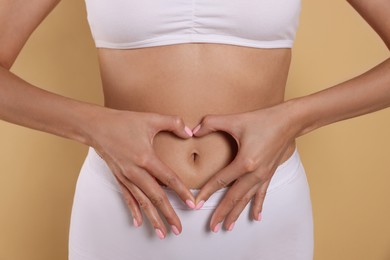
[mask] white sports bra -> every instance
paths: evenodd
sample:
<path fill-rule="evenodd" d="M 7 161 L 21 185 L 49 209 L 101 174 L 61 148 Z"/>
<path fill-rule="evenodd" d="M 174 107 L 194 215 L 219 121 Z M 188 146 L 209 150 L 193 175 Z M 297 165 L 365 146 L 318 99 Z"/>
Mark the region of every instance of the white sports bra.
<path fill-rule="evenodd" d="M 260 48 L 291 48 L 293 44 L 298 25 L 301 8 L 301 0 L 85 0 L 87 13 L 87 17 L 96 47 L 102 48 L 126 49 L 196 42 L 231 44 L 235 45 Z"/>

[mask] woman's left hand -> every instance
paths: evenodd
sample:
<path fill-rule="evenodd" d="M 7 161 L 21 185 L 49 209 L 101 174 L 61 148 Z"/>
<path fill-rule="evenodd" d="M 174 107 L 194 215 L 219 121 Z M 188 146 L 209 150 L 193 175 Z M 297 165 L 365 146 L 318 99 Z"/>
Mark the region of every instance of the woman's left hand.
<path fill-rule="evenodd" d="M 244 113 L 225 115 L 208 115 L 203 118 L 201 123 L 193 129 L 194 136 L 200 137 L 216 131 L 223 131 L 228 133 L 236 140 L 238 147 L 238 153 L 232 162 L 227 166 L 218 172 L 203 186 L 196 199 L 197 208 L 200 208 L 207 199 L 216 191 L 222 188 L 227 187 L 230 183 L 234 182 L 216 209 L 211 219 L 210 225 L 211 231 L 218 232 L 223 221 L 224 221 L 224 227 L 228 230 L 232 230 L 237 219 L 250 200 L 254 197 L 254 201 L 252 213 L 255 220 L 261 220 L 261 215 L 262 207 L 270 181 L 288 147 L 293 143 L 298 132 L 289 106 L 286 102 L 279 105 L 254 111 Z"/>

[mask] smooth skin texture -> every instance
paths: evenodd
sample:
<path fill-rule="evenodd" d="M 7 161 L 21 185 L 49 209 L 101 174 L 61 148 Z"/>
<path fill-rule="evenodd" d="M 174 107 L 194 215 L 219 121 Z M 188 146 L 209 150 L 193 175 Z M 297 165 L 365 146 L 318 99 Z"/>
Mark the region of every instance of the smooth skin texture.
<path fill-rule="evenodd" d="M 26 1 L 0 0 L 0 44 L 4 47 L 0 51 L 0 118 L 18 124 L 75 140 L 94 147 L 109 165 L 117 177 L 122 177 L 125 197 L 138 225 L 142 224 L 140 209 L 144 210 L 156 229 L 165 237 L 166 229 L 158 213 L 159 209 L 171 225 L 182 231 L 180 222 L 153 178 L 155 177 L 175 190 L 183 200 L 195 201 L 188 188 L 203 187 L 196 203 L 206 200 L 213 190 L 235 181 L 228 194 L 213 215 L 210 227 L 213 231 L 216 224 L 224 221 L 225 228 L 231 226 L 249 200 L 255 195 L 254 217 L 258 217 L 269 181 L 276 166 L 284 161 L 293 151 L 295 138 L 324 125 L 384 108 L 389 105 L 389 61 L 385 62 L 364 75 L 325 91 L 283 103 L 285 83 L 291 54 L 289 49 L 264 50 L 212 44 L 187 44 L 135 50 L 117 50 L 99 49 L 99 53 L 105 98 L 105 108 L 77 101 L 46 92 L 24 81 L 8 71 L 30 34 L 59 1 L 42 0 Z M 382 1 L 349 1 L 372 26 L 389 46 L 389 3 Z M 210 133 L 219 129 L 228 133 L 236 140 L 239 151 L 236 157 L 230 138 L 220 132 Z M 201 122 L 201 127 L 194 138 L 190 138 L 185 131 L 185 124 L 194 129 Z M 173 131 L 179 137 L 159 131 L 164 130 Z M 171 157 L 167 151 L 178 151 Z M 184 154 L 187 159 L 177 160 Z"/>
<path fill-rule="evenodd" d="M 156 229 L 156 233 L 165 235 L 167 231 L 158 213 L 157 209 L 162 213 L 170 225 L 181 232 L 182 227 L 180 221 L 156 179 L 175 190 L 182 200 L 193 206 L 194 198 L 192 194 L 175 173 L 157 158 L 152 148 L 153 138 L 159 131 L 169 131 L 181 138 L 191 138 L 191 131 L 186 130 L 183 120 L 176 116 L 161 115 L 156 113 L 138 113 L 130 111 L 121 111 L 77 101 L 42 90 L 26 82 L 9 71 L 18 54 L 33 31 L 52 9 L 57 5 L 59 1 L 47 0 L 26 1 L 1 0 L 0 5 L 0 52 L 0 118 L 7 121 L 78 141 L 97 148 L 122 184 L 126 199 L 138 225 L 142 224 L 140 209 L 142 208 Z M 138 136 L 130 139 L 129 136 Z"/>
<path fill-rule="evenodd" d="M 291 49 L 274 49 L 268 50 L 216 44 L 179 44 L 177 45 L 129 50 L 98 49 L 100 68 L 103 84 L 105 100 L 105 106 L 115 109 L 179 115 L 189 127 L 195 127 L 207 113 L 226 114 L 255 110 L 280 103 L 283 99 L 288 70 L 291 57 Z M 172 168 L 189 188 L 200 188 L 216 172 L 226 166 L 234 158 L 236 151 L 236 145 L 234 139 L 228 135 L 219 132 L 210 134 L 201 138 L 194 138 L 182 140 L 168 133 L 159 133 L 154 140 L 153 144 L 158 157 Z M 294 145 L 292 145 L 289 156 L 293 151 Z"/>
<path fill-rule="evenodd" d="M 284 102 L 275 106 L 247 113 L 223 116 L 213 115 L 206 116 L 200 125 L 193 130 L 195 136 L 202 136 L 214 131 L 225 131 L 232 135 L 238 143 L 239 149 L 238 155 L 232 163 L 213 176 L 203 187 L 197 198 L 197 204 L 205 200 L 215 191 L 233 181 L 234 183 L 214 213 L 210 225 L 211 230 L 216 230 L 219 224 L 224 221 L 224 226 L 227 230 L 233 225 L 248 202 L 254 195 L 253 218 L 258 219 L 261 212 L 268 185 L 281 157 L 287 148 L 290 141 L 300 136 L 323 126 L 339 121 L 376 111 L 388 107 L 390 103 L 390 58 L 383 62 L 367 72 L 350 80 L 316 93 Z M 382 38 L 386 45 L 390 50 L 390 2 L 385 0 L 368 1 L 364 0 L 349 0 L 349 2 Z"/>
<path fill-rule="evenodd" d="M 0 116 L 4 120 L 72 139 L 94 147 L 107 163 L 123 185 L 122 189 L 137 226 L 142 225 L 141 210 L 145 211 L 148 218 L 156 229 L 156 233 L 166 235 L 166 229 L 161 218 L 166 218 L 173 229 L 177 228 L 181 232 L 181 223 L 167 201 L 164 192 L 147 176 L 148 172 L 160 182 L 171 186 L 190 206 L 194 207 L 194 199 L 187 188 L 200 188 L 213 174 L 227 165 L 234 156 L 235 151 L 232 138 L 220 133 L 211 134 L 206 137 L 185 139 L 184 123 L 191 127 L 195 127 L 206 113 L 228 114 L 258 109 L 279 103 L 283 100 L 291 54 L 291 49 L 273 49 L 267 50 L 215 44 L 184 44 L 132 50 L 98 49 L 105 101 L 105 107 L 80 102 L 44 91 L 24 81 L 8 71 L 20 49 L 14 49 L 14 46 L 22 47 L 31 32 L 58 2 L 48 1 L 36 1 L 27 5 L 19 1 L 3 1 L 2 18 L 4 25 L 1 44 L 12 51 L 12 56 L 5 53 L 0 60 L 4 68 L 1 72 L 2 109 Z M 293 152 L 295 144 L 291 143 L 290 154 L 284 155 L 286 160 Z M 173 128 L 179 136 L 167 132 Z M 20 16 L 21 12 L 29 12 L 29 16 Z M 15 30 L 26 34 L 13 34 Z M 172 169 L 175 175 L 168 168 Z"/>

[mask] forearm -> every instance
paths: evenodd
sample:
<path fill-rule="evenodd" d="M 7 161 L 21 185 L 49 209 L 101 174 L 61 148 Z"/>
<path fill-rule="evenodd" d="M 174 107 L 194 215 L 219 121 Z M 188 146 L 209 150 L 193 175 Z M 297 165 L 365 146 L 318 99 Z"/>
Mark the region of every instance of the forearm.
<path fill-rule="evenodd" d="M 331 124 L 335 122 L 362 115 L 386 108 L 390 106 L 390 59 L 388 59 L 365 73 L 354 78 L 329 88 L 310 95 L 290 100 L 285 103 L 286 107 L 293 114 L 292 121 L 296 130 L 296 137 L 300 136 L 323 126 Z"/>
<path fill-rule="evenodd" d="M 86 144 L 90 144 L 90 129 L 93 129 L 92 123 L 99 113 L 106 109 L 100 106 L 78 101 L 52 93 L 36 87 L 32 85 L 0 66 L 0 119 L 23 126 L 53 134 L 80 142 Z"/>

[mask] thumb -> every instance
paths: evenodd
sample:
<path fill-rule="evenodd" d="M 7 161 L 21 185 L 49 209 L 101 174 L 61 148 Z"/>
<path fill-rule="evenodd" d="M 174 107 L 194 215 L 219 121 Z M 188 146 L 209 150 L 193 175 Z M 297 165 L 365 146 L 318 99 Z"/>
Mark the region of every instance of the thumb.
<path fill-rule="evenodd" d="M 236 130 L 235 121 L 232 115 L 206 115 L 202 120 L 200 124 L 195 127 L 192 132 L 195 136 L 199 137 L 218 131 L 223 131 L 228 133 L 234 137 L 235 135 Z"/>
<path fill-rule="evenodd" d="M 165 116 L 159 116 L 155 123 L 158 129 L 158 131 L 169 131 L 180 137 L 185 139 L 189 138 L 193 136 L 193 134 L 190 128 L 186 126 L 184 122 L 181 117 L 177 116 L 167 116 L 163 115 Z"/>

